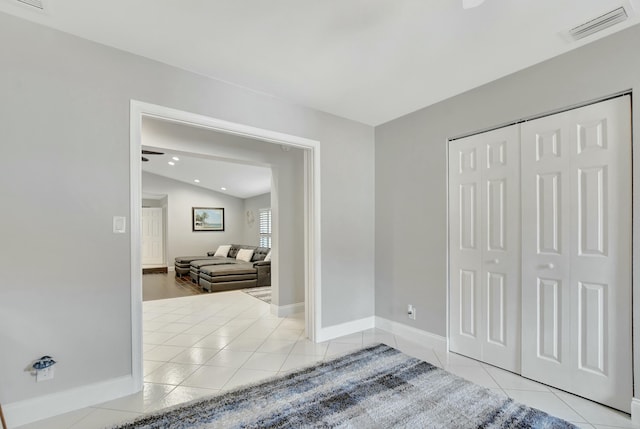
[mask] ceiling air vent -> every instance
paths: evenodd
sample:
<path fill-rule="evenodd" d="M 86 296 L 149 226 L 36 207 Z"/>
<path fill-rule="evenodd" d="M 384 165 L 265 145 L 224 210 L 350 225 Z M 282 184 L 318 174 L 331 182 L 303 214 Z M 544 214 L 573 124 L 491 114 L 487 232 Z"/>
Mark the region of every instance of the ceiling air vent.
<path fill-rule="evenodd" d="M 44 10 L 43 0 L 17 0 L 18 2 L 38 9 L 42 11 Z"/>
<path fill-rule="evenodd" d="M 575 40 L 579 40 L 623 21 L 627 19 L 628 15 L 623 6 L 616 9 L 592 20 L 585 23 L 574 28 L 569 31 L 569 35 Z"/>

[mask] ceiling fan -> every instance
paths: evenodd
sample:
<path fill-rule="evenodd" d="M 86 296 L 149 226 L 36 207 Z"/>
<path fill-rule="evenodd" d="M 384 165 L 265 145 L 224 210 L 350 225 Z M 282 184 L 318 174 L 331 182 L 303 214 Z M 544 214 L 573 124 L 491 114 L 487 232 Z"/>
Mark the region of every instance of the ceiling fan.
<path fill-rule="evenodd" d="M 165 155 L 163 154 L 165 153 L 148 150 L 143 149 L 142 151 L 142 155 Z M 142 156 L 141 159 L 142 162 L 147 162 L 150 160 L 144 156 Z"/>

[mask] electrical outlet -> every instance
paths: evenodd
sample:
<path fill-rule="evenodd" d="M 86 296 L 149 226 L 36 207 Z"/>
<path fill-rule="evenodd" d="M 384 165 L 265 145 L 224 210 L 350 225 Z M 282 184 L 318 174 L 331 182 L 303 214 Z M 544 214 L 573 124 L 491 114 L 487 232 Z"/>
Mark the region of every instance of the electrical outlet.
<path fill-rule="evenodd" d="M 53 366 L 52 366 L 37 370 L 36 371 L 36 382 L 38 382 L 50 380 L 54 378 L 54 370 Z"/>
<path fill-rule="evenodd" d="M 414 305 L 409 304 L 407 308 L 408 317 L 413 320 L 417 319 L 416 318 L 416 311 L 415 307 L 412 306 Z"/>

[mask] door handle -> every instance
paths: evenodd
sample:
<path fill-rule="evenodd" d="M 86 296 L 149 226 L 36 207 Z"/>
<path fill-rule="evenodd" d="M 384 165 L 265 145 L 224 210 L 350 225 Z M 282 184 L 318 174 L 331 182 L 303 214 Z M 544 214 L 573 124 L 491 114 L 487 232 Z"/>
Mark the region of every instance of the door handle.
<path fill-rule="evenodd" d="M 548 264 L 543 264 L 538 267 L 541 269 L 552 269 L 556 266 L 552 263 L 546 263 Z"/>
<path fill-rule="evenodd" d="M 495 258 L 497 259 L 494 259 L 486 261 L 487 264 L 499 264 L 499 259 Z"/>

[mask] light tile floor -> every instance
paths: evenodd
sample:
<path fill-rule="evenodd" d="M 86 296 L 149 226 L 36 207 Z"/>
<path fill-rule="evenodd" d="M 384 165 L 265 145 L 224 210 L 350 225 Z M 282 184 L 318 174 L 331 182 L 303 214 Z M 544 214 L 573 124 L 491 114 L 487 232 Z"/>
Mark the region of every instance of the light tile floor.
<path fill-rule="evenodd" d="M 229 292 L 144 302 L 144 370 L 145 382 L 143 392 L 27 425 L 21 429 L 86 429 L 99 428 L 200 397 L 213 394 L 267 378 L 357 349 L 365 345 L 381 342 L 526 404 L 573 422 L 579 427 L 593 429 L 632 428 L 630 417 L 625 414 L 518 376 L 514 374 L 444 350 L 425 347 L 410 340 L 378 329 L 369 330 L 316 345 L 304 339 L 304 322 L 302 313 L 284 319 L 270 315 L 270 305 L 241 292 Z"/>

